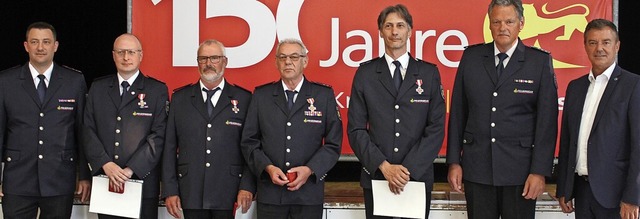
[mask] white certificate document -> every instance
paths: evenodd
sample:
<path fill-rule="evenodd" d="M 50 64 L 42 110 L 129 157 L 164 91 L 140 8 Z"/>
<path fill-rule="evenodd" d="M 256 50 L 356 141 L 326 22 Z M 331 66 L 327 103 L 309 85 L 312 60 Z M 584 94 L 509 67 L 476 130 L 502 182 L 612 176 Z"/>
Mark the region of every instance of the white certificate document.
<path fill-rule="evenodd" d="M 247 212 L 246 213 L 242 213 L 242 206 L 238 206 L 235 212 L 235 219 L 257 219 L 257 203 L 256 201 L 252 201 L 251 205 Z"/>
<path fill-rule="evenodd" d="M 372 180 L 372 188 L 374 207 L 373 214 L 379 216 L 399 217 L 410 218 L 417 218 L 424 219 L 426 212 L 426 191 L 424 182 L 417 182 L 411 181 L 404 187 L 404 191 L 397 195 L 391 192 L 388 185 L 388 181 L 384 180 Z"/>
<path fill-rule="evenodd" d="M 139 218 L 142 198 L 142 190 L 143 180 L 128 180 L 125 184 L 123 193 L 109 192 L 109 178 L 105 175 L 93 176 L 91 192 L 91 197 L 90 201 L 89 212 L 125 217 L 132 218 Z"/>

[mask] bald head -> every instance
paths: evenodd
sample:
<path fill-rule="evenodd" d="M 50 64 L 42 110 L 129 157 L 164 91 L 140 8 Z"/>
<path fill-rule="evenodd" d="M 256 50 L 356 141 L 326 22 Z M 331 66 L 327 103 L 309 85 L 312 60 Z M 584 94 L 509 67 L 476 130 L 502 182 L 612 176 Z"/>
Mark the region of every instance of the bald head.
<path fill-rule="evenodd" d="M 142 47 L 141 43 L 137 37 L 132 34 L 126 33 L 119 36 L 115 41 L 113 47 L 113 58 L 118 72 L 123 78 L 127 79 L 134 74 L 139 70 L 139 66 L 142 60 L 143 54 Z"/>

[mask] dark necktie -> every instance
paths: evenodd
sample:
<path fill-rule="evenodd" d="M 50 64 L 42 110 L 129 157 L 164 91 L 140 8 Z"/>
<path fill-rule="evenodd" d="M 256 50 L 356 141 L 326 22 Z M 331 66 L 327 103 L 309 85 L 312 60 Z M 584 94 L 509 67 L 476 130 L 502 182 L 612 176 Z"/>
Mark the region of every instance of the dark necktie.
<path fill-rule="evenodd" d="M 294 91 L 286 90 L 285 93 L 286 91 L 287 99 L 288 108 L 290 111 L 294 103 L 294 99 L 295 95 L 297 92 L 298 91 Z"/>
<path fill-rule="evenodd" d="M 498 78 L 499 78 L 504 70 L 504 65 L 503 61 L 509 56 L 505 53 L 499 53 L 497 55 L 499 59 L 498 65 L 496 66 L 496 70 Z"/>
<path fill-rule="evenodd" d="M 207 98 L 206 103 L 209 116 L 210 117 L 211 117 L 214 109 L 214 107 L 213 103 L 212 98 L 216 92 L 220 90 L 220 88 L 218 87 L 212 90 L 207 90 L 206 88 L 202 88 L 203 91 L 207 93 Z"/>
<path fill-rule="evenodd" d="M 123 81 L 121 84 L 122 88 L 121 99 L 122 99 L 130 86 L 130 85 L 127 81 Z"/>
<path fill-rule="evenodd" d="M 38 75 L 39 80 L 40 80 L 37 87 L 37 91 L 39 98 L 42 104 L 44 101 L 46 91 L 47 87 L 46 89 L 45 78 L 47 78 L 43 75 Z"/>
<path fill-rule="evenodd" d="M 402 81 L 403 80 L 401 74 L 401 64 L 398 60 L 392 62 L 396 67 L 394 73 L 393 78 L 396 89 L 397 90 L 400 88 Z"/>

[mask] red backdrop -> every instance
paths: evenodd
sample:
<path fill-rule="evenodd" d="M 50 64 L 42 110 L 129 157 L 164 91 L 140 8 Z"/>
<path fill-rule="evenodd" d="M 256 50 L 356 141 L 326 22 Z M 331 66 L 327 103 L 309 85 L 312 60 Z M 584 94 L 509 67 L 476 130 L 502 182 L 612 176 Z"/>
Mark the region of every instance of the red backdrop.
<path fill-rule="evenodd" d="M 377 15 L 385 6 L 401 3 L 408 7 L 413 16 L 414 24 L 409 49 L 413 56 L 437 64 L 443 79 L 448 114 L 449 100 L 457 66 L 465 46 L 492 41 L 486 21 L 488 2 L 435 0 L 426 2 L 419 0 L 406 1 L 328 0 L 318 1 L 284 0 L 280 1 L 272 0 L 257 1 L 245 0 L 141 0 L 133 1 L 132 32 L 141 39 L 144 49 L 144 58 L 141 68 L 143 72 L 165 82 L 172 89 L 197 81 L 199 77 L 195 61 L 197 46 L 203 40 L 213 38 L 223 42 L 227 48 L 229 63 L 225 75 L 227 81 L 252 90 L 256 86 L 279 79 L 274 57 L 277 40 L 292 37 L 302 39 L 309 51 L 309 64 L 304 73 L 308 79 L 332 85 L 336 93 L 336 97 L 346 131 L 348 103 L 352 78 L 359 63 L 379 56 L 383 51 L 377 28 Z M 589 72 L 589 63 L 583 49 L 583 32 L 587 22 L 596 18 L 612 19 L 612 0 L 554 1 L 525 0 L 525 25 L 520 35 L 525 44 L 538 46 L 552 53 L 559 87 L 559 109 L 562 109 L 567 82 Z M 343 154 L 352 154 L 345 132 Z M 447 141 L 439 154 L 444 155 Z"/>

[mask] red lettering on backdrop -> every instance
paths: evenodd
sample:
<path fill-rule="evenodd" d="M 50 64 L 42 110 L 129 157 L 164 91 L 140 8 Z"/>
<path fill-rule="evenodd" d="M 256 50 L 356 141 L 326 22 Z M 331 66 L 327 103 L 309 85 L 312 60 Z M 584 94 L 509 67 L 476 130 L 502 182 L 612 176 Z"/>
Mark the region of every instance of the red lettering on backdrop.
<path fill-rule="evenodd" d="M 304 73 L 308 79 L 332 85 L 336 93 L 336 98 L 346 131 L 348 102 L 352 78 L 359 63 L 379 56 L 382 48 L 376 22 L 378 14 L 389 2 L 359 0 L 349 1 L 326 0 L 322 1 L 280 1 L 270 0 L 260 1 L 184 0 L 177 2 L 166 0 L 142 0 L 133 2 L 132 32 L 139 37 L 144 46 L 144 58 L 141 68 L 143 72 L 167 83 L 171 90 L 197 81 L 199 77 L 195 60 L 197 45 L 205 39 L 214 38 L 226 44 L 229 61 L 225 76 L 228 81 L 251 90 L 256 86 L 280 79 L 275 64 L 275 46 L 278 39 L 299 36 L 309 49 L 309 64 Z M 413 56 L 437 64 L 441 74 L 447 102 L 447 110 L 457 66 L 462 54 L 464 46 L 491 41 L 485 21 L 488 2 L 465 4 L 443 0 L 430 1 L 427 5 L 423 0 L 403 1 L 413 15 L 414 25 L 409 49 Z M 524 0 L 525 24 L 520 35 L 525 44 L 537 46 L 551 52 L 558 81 L 559 105 L 561 110 L 568 81 L 587 73 L 589 69 L 589 63 L 583 51 L 582 37 L 586 22 L 596 18 L 612 19 L 612 0 L 560 1 Z M 345 132 L 343 154 L 352 154 Z M 447 140 L 439 154 L 444 155 Z"/>

